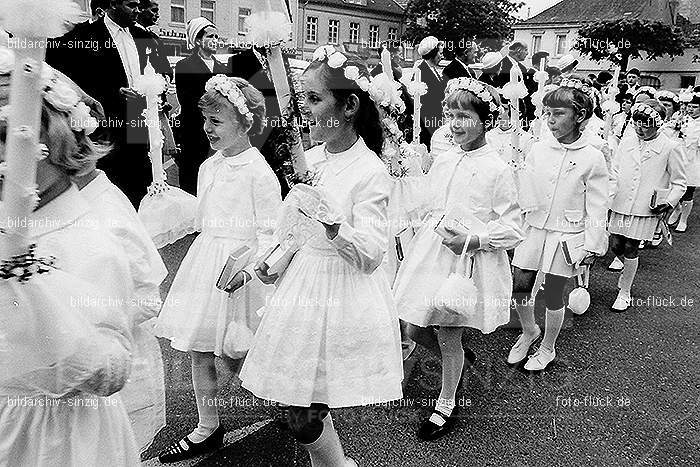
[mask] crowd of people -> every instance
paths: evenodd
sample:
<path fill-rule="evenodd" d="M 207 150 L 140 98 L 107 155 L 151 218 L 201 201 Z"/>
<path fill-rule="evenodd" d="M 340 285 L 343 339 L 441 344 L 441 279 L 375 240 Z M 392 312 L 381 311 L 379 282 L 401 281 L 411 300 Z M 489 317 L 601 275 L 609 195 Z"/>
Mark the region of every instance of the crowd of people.
<path fill-rule="evenodd" d="M 639 71 L 632 69 L 615 84 L 613 72 L 583 77 L 571 55 L 550 66 L 547 53 L 536 52 L 527 68 L 528 46 L 513 42 L 506 56 L 467 44 L 443 70 L 443 43 L 432 35 L 419 43 L 421 79 L 427 88 L 422 97 L 420 132 L 414 140 L 411 83 L 401 80 L 399 44 L 388 44 L 393 69 L 374 68 L 329 46 L 320 47 L 300 78 L 311 140 L 320 143 L 304 151 L 305 183 L 292 184 L 280 173 L 275 151 L 280 110 L 263 51 L 252 48 L 221 64 L 216 58 L 217 27 L 205 18 L 192 19 L 186 27 L 191 54 L 171 70 L 157 37 L 146 29 L 158 19 L 156 1 L 114 0 L 103 5 L 93 1 L 95 18 L 69 32 L 47 56 L 53 83 L 43 87 L 41 139 L 46 151 L 37 166 L 38 198 L 31 234 L 40 257 L 53 257 L 61 269 L 84 280 L 102 313 L 89 311 L 95 331 L 78 349 L 49 366 L 17 370 L 0 379 L 2 396 L 93 402 L 100 410 L 81 410 L 78 404 L 12 404 L 0 400 L 0 465 L 134 465 L 165 423 L 163 365 L 156 337 L 167 339 L 173 349 L 190 354 L 198 425 L 158 455 L 163 464 L 183 460 L 219 449 L 226 433 L 215 404 L 219 383 L 215 362 L 218 357 L 238 373 L 245 391 L 276 404 L 286 427 L 309 454 L 313 466 L 352 466 L 333 425 L 332 410 L 402 399 L 403 363 L 419 344 L 442 358 L 442 382 L 437 404 L 417 429 L 419 440 L 432 441 L 451 433 L 458 421 L 457 396 L 465 368 L 479 356 L 464 344 L 464 330 L 471 327 L 489 335 L 510 322 L 513 307 L 523 331 L 502 360 L 527 372 L 542 373 L 555 362 L 567 303 L 564 293 L 568 280 L 588 275 L 591 264 L 611 250 L 616 257 L 609 269 L 619 271 L 618 294 L 610 310 L 624 313 L 630 306 L 642 248 L 657 247 L 674 232 L 686 232 L 700 173 L 700 88 L 678 93 L 639 85 Z M 164 302 L 158 290 L 168 271 L 134 210 L 149 184 L 148 128 L 136 124 L 147 104 L 133 84 L 150 63 L 158 74 L 175 79 L 183 138 L 177 161 L 181 187 L 197 196 L 196 238 L 179 266 Z M 66 86 L 105 124 L 92 133 L 72 122 L 74 106 L 65 106 Z M 542 287 L 546 310 L 544 330 L 535 321 L 533 297 Z M 392 113 L 378 89 L 380 78 L 396 82 Z M 0 106 L 9 103 L 10 70 L 0 74 Z M 103 46 L 93 49 L 72 48 L 69 41 L 95 41 Z M 411 145 L 390 137 L 392 118 Z M 517 103 L 506 87 L 515 83 L 526 91 Z M 396 160 L 419 169 L 398 174 L 391 168 Z M 220 281 L 231 262 L 237 266 L 222 288 Z M 7 139 L 7 119 L 0 119 L 0 138 Z M 571 294 L 568 306 L 581 309 Z"/>

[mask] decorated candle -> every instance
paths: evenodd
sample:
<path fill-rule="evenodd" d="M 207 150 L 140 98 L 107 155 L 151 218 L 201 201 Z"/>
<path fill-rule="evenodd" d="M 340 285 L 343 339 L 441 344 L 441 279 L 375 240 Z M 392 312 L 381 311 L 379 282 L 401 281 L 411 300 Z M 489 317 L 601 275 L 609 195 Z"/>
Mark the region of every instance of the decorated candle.
<path fill-rule="evenodd" d="M 413 95 L 414 106 L 413 111 L 413 144 L 420 144 L 420 136 L 421 128 L 420 124 L 421 120 L 421 94 L 417 91 L 418 86 L 415 87 L 416 90 Z M 414 81 L 419 83 L 422 81 L 421 70 L 418 68 L 414 68 Z"/>

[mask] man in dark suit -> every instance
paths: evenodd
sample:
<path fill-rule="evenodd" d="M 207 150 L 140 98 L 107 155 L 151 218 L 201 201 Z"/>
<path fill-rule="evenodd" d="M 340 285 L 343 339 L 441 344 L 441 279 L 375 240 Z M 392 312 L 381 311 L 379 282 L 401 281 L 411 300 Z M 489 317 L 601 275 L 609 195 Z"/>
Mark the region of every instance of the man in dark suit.
<path fill-rule="evenodd" d="M 418 47 L 418 51 L 423 59 L 418 68 L 421 70 L 421 80 L 426 84 L 428 89 L 427 93 L 421 97 L 421 117 L 423 121 L 424 131 L 421 132 L 420 141 L 430 150 L 430 140 L 434 132 L 442 125 L 443 117 L 443 109 L 442 102 L 444 98 L 446 83 L 438 69 L 438 65 L 443 58 L 442 47 L 438 39 L 433 36 L 429 36 L 422 40 Z"/>
<path fill-rule="evenodd" d="M 60 39 L 63 46 L 72 41 L 67 47 L 47 50 L 47 62 L 64 73 L 87 93 L 102 104 L 106 119 L 93 135 L 93 139 L 105 141 L 112 145 L 112 151 L 98 162 L 98 166 L 106 172 L 112 182 L 118 186 L 136 207 L 144 196 L 152 179 L 150 161 L 148 157 L 148 134 L 142 115 L 145 105 L 145 98 L 134 89 L 135 80 L 142 73 L 147 61 L 147 49 L 152 40 L 144 30 L 135 26 L 136 17 L 138 13 L 139 0 L 111 0 L 109 9 L 102 19 L 86 25 L 69 37 Z"/>
<path fill-rule="evenodd" d="M 157 73 L 168 77 L 170 82 L 173 78 L 173 71 L 167 57 L 162 39 L 155 33 L 147 29 L 157 24 L 159 17 L 159 3 L 155 0 L 140 0 L 139 12 L 136 25 L 142 28 L 152 40 L 152 47 L 149 47 L 149 61 Z"/>
<path fill-rule="evenodd" d="M 283 197 L 288 193 L 289 187 L 285 177 L 283 167 L 285 154 L 278 154 L 279 140 L 283 133 L 282 114 L 277 97 L 276 91 L 269 70 L 268 63 L 264 50 L 250 47 L 230 57 L 227 64 L 227 75 L 244 79 L 263 94 L 265 101 L 267 125 L 261 134 L 251 137 L 251 144 L 259 150 L 275 173 L 280 183 Z"/>
<path fill-rule="evenodd" d="M 201 17 L 190 20 L 187 26 L 188 45 L 193 49 L 190 55 L 176 64 L 175 73 L 176 91 L 181 110 L 179 118 L 180 132 L 183 136 L 180 141 L 181 153 L 176 159 L 179 171 L 179 182 L 180 188 L 196 196 L 198 170 L 201 164 L 211 153 L 209 141 L 203 129 L 204 121 L 198 105 L 200 98 L 204 95 L 206 82 L 215 75 L 226 73 L 226 65 L 218 61 L 214 56 L 218 49 L 218 29 L 208 20 Z"/>
<path fill-rule="evenodd" d="M 478 49 L 477 45 L 472 42 L 465 47 L 459 47 L 455 48 L 455 57 L 450 64 L 447 65 L 443 71 L 443 76 L 446 81 L 461 77 L 477 78 L 476 73 L 468 67 L 476 62 L 476 56 Z"/>
<path fill-rule="evenodd" d="M 526 131 L 529 127 L 529 123 L 535 118 L 535 107 L 531 100 L 531 96 L 537 89 L 537 85 L 534 81 L 533 76 L 529 74 L 527 68 L 521 63 L 528 57 L 528 47 L 523 43 L 519 42 L 515 42 L 509 46 L 509 53 L 501 62 L 499 72 L 495 77 L 494 82 L 497 87 L 502 87 L 510 81 L 511 70 L 515 67 L 528 92 L 528 96 L 520 100 L 520 111 L 522 126 Z"/>

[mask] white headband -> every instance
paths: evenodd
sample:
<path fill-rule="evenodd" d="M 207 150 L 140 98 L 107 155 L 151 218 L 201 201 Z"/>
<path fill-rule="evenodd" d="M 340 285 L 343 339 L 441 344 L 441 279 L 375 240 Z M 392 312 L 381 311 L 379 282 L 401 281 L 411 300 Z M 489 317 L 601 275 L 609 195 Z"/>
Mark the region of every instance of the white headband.
<path fill-rule="evenodd" d="M 631 112 L 632 117 L 637 113 L 641 113 L 648 117 L 653 119 L 656 126 L 661 127 L 663 123 L 663 120 L 659 112 L 648 105 L 644 103 L 637 103 L 632 107 Z"/>
<path fill-rule="evenodd" d="M 483 102 L 489 104 L 489 110 L 493 112 L 498 110 L 498 106 L 495 101 L 492 95 L 484 85 L 484 84 L 479 81 L 472 78 L 462 77 L 458 78 L 452 79 L 447 83 L 446 96 L 458 90 L 462 90 L 470 92 Z"/>
<path fill-rule="evenodd" d="M 246 99 L 242 92 L 238 87 L 233 79 L 221 74 L 219 74 L 209 79 L 205 86 L 205 91 L 210 92 L 214 90 L 226 97 L 229 102 L 234 105 L 240 114 L 246 119 L 249 124 L 253 124 L 253 115 L 246 103 Z"/>

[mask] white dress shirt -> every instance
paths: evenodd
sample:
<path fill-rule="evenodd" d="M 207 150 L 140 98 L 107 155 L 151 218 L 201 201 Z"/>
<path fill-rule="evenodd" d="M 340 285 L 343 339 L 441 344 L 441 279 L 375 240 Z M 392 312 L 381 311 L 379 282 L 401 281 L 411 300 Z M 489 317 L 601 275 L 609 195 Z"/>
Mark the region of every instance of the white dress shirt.
<path fill-rule="evenodd" d="M 136 77 L 140 75 L 140 67 L 139 54 L 133 37 L 128 28 L 124 28 L 118 25 L 107 15 L 105 15 L 105 24 L 111 36 L 114 41 L 120 56 L 128 81 L 129 87 L 133 87 Z"/>

